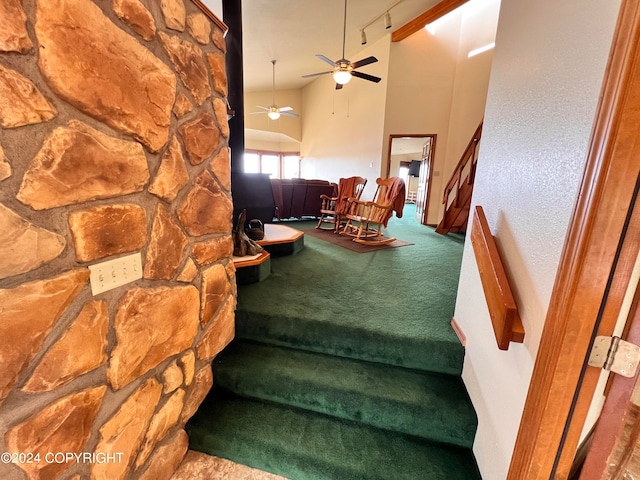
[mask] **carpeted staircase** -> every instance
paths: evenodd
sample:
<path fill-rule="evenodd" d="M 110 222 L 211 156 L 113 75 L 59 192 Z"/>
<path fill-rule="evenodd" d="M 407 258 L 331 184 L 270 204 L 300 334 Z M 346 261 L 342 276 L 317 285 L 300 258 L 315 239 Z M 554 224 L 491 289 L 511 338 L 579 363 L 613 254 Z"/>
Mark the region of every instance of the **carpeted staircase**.
<path fill-rule="evenodd" d="M 391 219 L 389 232 L 416 245 L 358 254 L 317 239 L 305 237 L 306 248 L 292 257 L 272 258 L 272 275 L 262 283 L 239 287 L 236 340 L 214 361 L 214 389 L 187 426 L 192 448 L 296 480 L 401 479 L 480 479 L 471 450 L 477 421 L 460 376 L 464 352 L 449 324 L 453 313 L 462 249 L 462 237 L 442 237 L 410 220 L 411 211 L 403 219 Z M 303 229 L 314 226 L 308 221 L 291 225 Z"/>

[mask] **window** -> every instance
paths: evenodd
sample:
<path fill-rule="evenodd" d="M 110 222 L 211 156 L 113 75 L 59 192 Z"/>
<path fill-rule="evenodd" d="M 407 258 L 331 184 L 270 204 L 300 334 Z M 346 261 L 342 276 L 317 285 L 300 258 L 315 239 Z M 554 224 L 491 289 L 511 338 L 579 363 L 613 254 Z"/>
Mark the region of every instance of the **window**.
<path fill-rule="evenodd" d="M 244 155 L 244 173 L 265 173 L 274 178 L 300 178 L 300 157 L 298 153 L 271 152 L 251 150 L 247 150 Z"/>

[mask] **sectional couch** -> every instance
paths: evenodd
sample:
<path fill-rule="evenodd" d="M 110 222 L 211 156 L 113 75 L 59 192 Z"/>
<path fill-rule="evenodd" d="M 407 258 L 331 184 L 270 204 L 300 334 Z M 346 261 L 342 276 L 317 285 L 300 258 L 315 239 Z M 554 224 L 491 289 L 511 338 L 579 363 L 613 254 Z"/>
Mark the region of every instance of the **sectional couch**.
<path fill-rule="evenodd" d="M 272 177 L 271 182 L 275 207 L 275 217 L 279 220 L 290 218 L 315 217 L 320 217 L 321 202 L 320 195 L 337 196 L 337 184 L 322 180 L 292 179 L 273 179 Z"/>

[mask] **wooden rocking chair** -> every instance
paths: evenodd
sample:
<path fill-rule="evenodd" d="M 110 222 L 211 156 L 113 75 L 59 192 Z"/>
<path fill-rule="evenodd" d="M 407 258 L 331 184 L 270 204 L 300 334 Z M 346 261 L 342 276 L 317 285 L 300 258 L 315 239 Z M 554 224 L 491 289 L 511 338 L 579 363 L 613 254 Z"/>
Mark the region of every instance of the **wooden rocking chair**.
<path fill-rule="evenodd" d="M 395 211 L 398 218 L 402 217 L 405 195 L 405 185 L 403 180 L 397 176 L 387 179 L 378 178 L 376 182 L 378 186 L 372 201 L 352 200 L 349 204 L 349 212 L 345 215 L 347 221 L 341 234 L 354 237 L 353 241 L 367 245 L 382 245 L 390 243 L 397 239 L 390 237 L 384 237 L 380 229 L 387 226 L 389 220 Z"/>
<path fill-rule="evenodd" d="M 359 200 L 366 184 L 368 180 L 362 177 L 354 176 L 353 177 L 341 178 L 338 185 L 338 192 L 336 197 L 330 197 L 326 195 L 320 195 L 322 202 L 320 220 L 315 228 L 325 230 L 332 230 L 337 233 L 340 231 L 340 227 L 345 221 L 344 216 L 348 211 L 349 205 L 351 200 Z M 334 225 L 331 228 L 323 227 L 325 223 Z"/>

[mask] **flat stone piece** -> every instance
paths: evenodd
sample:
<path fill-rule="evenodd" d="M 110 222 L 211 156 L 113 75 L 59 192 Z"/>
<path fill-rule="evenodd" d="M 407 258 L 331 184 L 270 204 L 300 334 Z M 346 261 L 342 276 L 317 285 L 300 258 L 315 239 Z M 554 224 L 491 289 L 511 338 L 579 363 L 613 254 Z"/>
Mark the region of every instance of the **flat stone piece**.
<path fill-rule="evenodd" d="M 173 111 L 177 118 L 181 118 L 188 113 L 193 110 L 193 106 L 187 97 L 184 93 L 180 92 L 177 98 L 174 106 Z"/>
<path fill-rule="evenodd" d="M 231 191 L 231 173 L 230 152 L 228 147 L 224 147 L 219 152 L 209 163 L 209 167 L 222 186 L 227 191 Z"/>
<path fill-rule="evenodd" d="M 163 393 L 170 393 L 174 391 L 180 387 L 183 383 L 184 379 L 183 373 L 181 368 L 178 364 L 177 360 L 173 360 L 165 370 L 161 374 L 161 378 L 163 386 Z"/>
<path fill-rule="evenodd" d="M 225 37 L 223 33 L 219 28 L 215 27 L 214 26 L 213 32 L 211 38 L 215 46 L 224 53 L 226 53 L 226 48 L 227 50 Z"/>
<path fill-rule="evenodd" d="M 34 371 L 31 377 L 22 390 L 26 392 L 38 392 L 49 391 L 59 386 L 70 382 L 76 378 L 104 364 L 107 359 L 106 353 L 108 328 L 109 324 L 108 309 L 106 301 L 91 301 L 86 303 L 78 316 L 74 321 L 67 332 L 48 350 Z"/>
<path fill-rule="evenodd" d="M 208 45 L 210 41 L 211 29 L 211 24 L 208 18 L 203 13 L 197 13 L 187 16 L 187 22 L 188 30 L 192 37 L 199 43 L 204 45 Z"/>
<path fill-rule="evenodd" d="M 204 365 L 196 374 L 192 385 L 187 394 L 184 407 L 181 415 L 180 422 L 185 422 L 193 416 L 213 385 L 213 373 L 210 365 Z"/>
<path fill-rule="evenodd" d="M 227 108 L 226 104 L 223 100 L 219 98 L 214 98 L 213 103 L 214 111 L 219 128 L 222 135 L 225 139 L 228 139 L 230 134 L 230 129 L 228 123 L 227 112 Z"/>
<path fill-rule="evenodd" d="M 227 97 L 227 75 L 226 73 L 225 58 L 223 54 L 215 53 L 207 53 L 206 57 L 208 62 L 212 77 L 214 81 L 214 87 L 217 93 L 224 97 Z"/>
<path fill-rule="evenodd" d="M 186 352 L 179 358 L 178 363 L 182 369 L 184 378 L 184 386 L 190 386 L 193 380 L 195 372 L 195 356 L 194 351 L 190 350 Z"/>
<path fill-rule="evenodd" d="M 213 318 L 220 307 L 232 292 L 230 283 L 225 268 L 222 264 L 217 264 L 202 270 L 202 284 L 201 288 L 202 296 L 201 319 L 201 323 L 205 328 Z"/>
<path fill-rule="evenodd" d="M 182 270 L 180 274 L 176 279 L 181 282 L 188 283 L 192 282 L 199 273 L 198 269 L 194 262 L 191 258 L 188 258 L 185 263 L 185 265 Z"/>
<path fill-rule="evenodd" d="M 187 433 L 183 430 L 179 430 L 166 443 L 157 448 L 149 462 L 149 466 L 138 479 L 141 480 L 169 480 L 173 478 L 173 474 L 178 468 L 187 451 L 189 441 Z M 195 480 L 194 476 L 191 480 Z"/>
<path fill-rule="evenodd" d="M 215 238 L 206 241 L 197 243 L 193 246 L 192 253 L 193 257 L 198 264 L 202 266 L 209 265 L 221 259 L 232 256 L 233 250 L 233 238 L 229 235 L 222 237 Z"/>
<path fill-rule="evenodd" d="M 83 268 L 67 271 L 55 277 L 26 283 L 10 289 L 0 289 L 0 306 L 2 314 L 0 321 L 0 336 L 3 346 L 0 350 L 0 400 L 5 398 L 26 366 L 40 350 L 46 337 L 67 308 L 87 283 L 90 273 L 88 269 Z"/>
<path fill-rule="evenodd" d="M 161 279 L 170 280 L 176 275 L 184 257 L 184 250 L 187 244 L 187 238 L 180 227 L 175 223 L 166 207 L 161 204 L 157 204 L 156 210 L 151 232 L 149 244 L 146 254 L 146 259 L 144 267 L 144 278 L 153 279 Z"/>
<path fill-rule="evenodd" d="M 35 269 L 59 256 L 65 248 L 66 241 L 63 236 L 34 225 L 0 203 L 0 279 L 27 272 Z"/>
<path fill-rule="evenodd" d="M 116 15 L 124 21 L 138 34 L 144 39 L 149 41 L 154 38 L 156 31 L 156 26 L 153 17 L 147 8 L 138 0 L 113 0 L 113 8 Z"/>
<path fill-rule="evenodd" d="M 168 431 L 178 423 L 184 405 L 185 391 L 181 389 L 171 395 L 167 401 L 152 418 L 146 435 L 140 452 L 136 460 L 136 468 L 138 468 L 146 462 L 156 445 L 167 435 Z"/>
<path fill-rule="evenodd" d="M 211 87 L 209 83 L 209 78 L 206 66 L 203 57 L 201 49 L 197 46 L 189 41 L 183 40 L 176 36 L 168 35 L 163 32 L 159 32 L 158 35 L 164 48 L 168 54 L 184 85 L 190 92 L 198 105 L 202 105 L 206 99 L 211 96 Z"/>
<path fill-rule="evenodd" d="M 193 121 L 182 125 L 179 130 L 182 137 L 189 162 L 193 165 L 198 165 L 211 156 L 219 146 L 220 131 L 214 121 L 213 117 L 209 114 L 204 114 Z"/>
<path fill-rule="evenodd" d="M 19 0 L 4 0 L 0 2 L 0 51 L 5 52 L 16 52 L 25 53 L 29 51 L 33 45 L 28 35 L 26 24 L 27 18 Z"/>
<path fill-rule="evenodd" d="M 0 144 L 0 181 L 4 180 L 10 177 L 12 173 L 11 166 L 6 157 L 3 150 L 2 146 Z"/>
<path fill-rule="evenodd" d="M 57 110 L 44 96 L 30 80 L 19 73 L 0 64 L 0 126 L 7 128 L 12 128 L 45 122 L 57 116 Z"/>
<path fill-rule="evenodd" d="M 67 126 L 54 129 L 45 140 L 42 147 L 25 172 L 17 198 L 34 209 L 39 210 L 80 203 L 98 199 L 119 196 L 143 190 L 149 178 L 148 166 L 142 146 L 136 142 L 123 140 L 108 136 L 79 121 L 71 120 Z"/>
<path fill-rule="evenodd" d="M 77 261 L 86 262 L 110 256 L 140 250 L 146 243 L 147 238 L 146 215 L 145 210 L 137 204 L 119 204 L 74 211 L 69 214 L 68 221 L 71 230 Z"/>
<path fill-rule="evenodd" d="M 120 480 L 127 478 L 135 457 L 145 436 L 150 421 L 161 395 L 162 388 L 158 381 L 151 378 L 140 387 L 125 401 L 114 415 L 100 428 L 98 445 L 94 448 L 96 452 L 122 452 L 120 461 L 115 462 L 93 463 L 91 470 L 91 480 Z"/>
<path fill-rule="evenodd" d="M 45 457 L 48 452 L 72 452 L 79 453 L 83 452 L 106 390 L 106 386 L 100 386 L 66 396 L 56 401 L 23 422 L 9 429 L 5 436 L 7 451 L 14 452 L 26 452 L 34 454 L 40 454 L 41 461 L 37 462 L 17 464 L 28 474 L 30 479 L 52 479 L 56 478 L 76 462 L 72 459 L 67 462 L 45 462 Z"/>
<path fill-rule="evenodd" d="M 233 340 L 235 333 L 235 298 L 228 298 L 225 303 L 198 345 L 197 348 L 197 355 L 200 360 L 211 360 L 225 347 Z"/>
<path fill-rule="evenodd" d="M 213 456 L 192 450 L 188 450 L 183 460 L 177 470 L 171 478 L 171 480 L 229 480 L 233 479 L 254 480 L 288 480 L 283 477 L 275 475 L 262 471 L 218 457 Z"/>
<path fill-rule="evenodd" d="M 166 359 L 187 349 L 191 346 L 198 330 L 200 303 L 199 292 L 194 286 L 181 286 L 177 287 L 160 287 L 152 289 L 132 288 L 119 301 L 114 323 L 117 344 L 112 352 L 107 376 L 113 388 L 119 389 L 156 366 Z"/>
<path fill-rule="evenodd" d="M 216 181 L 208 171 L 203 171 L 197 178 L 193 187 L 186 198 L 179 207 L 178 214 L 180 221 L 188 233 L 193 236 L 200 236 L 208 234 L 230 234 L 233 209 L 232 203 L 228 196 L 222 191 Z"/>
<path fill-rule="evenodd" d="M 168 141 L 171 112 L 176 92 L 176 80 L 173 71 L 133 37 L 111 22 L 93 2 L 85 0 L 38 0 L 35 29 L 39 44 L 39 66 L 50 87 L 66 100 L 85 113 L 102 121 L 119 131 L 133 136 L 154 152 L 159 151 Z"/>
<path fill-rule="evenodd" d="M 161 8 L 167 28 L 179 31 L 181 32 L 185 30 L 186 10 L 185 6 L 182 0 L 161 0 Z"/>
<path fill-rule="evenodd" d="M 189 181 L 189 177 L 182 151 L 180 144 L 176 136 L 174 136 L 169 146 L 163 155 L 161 163 L 157 173 L 149 187 L 149 192 L 169 202 L 173 201 L 183 187 L 187 185 Z"/>

